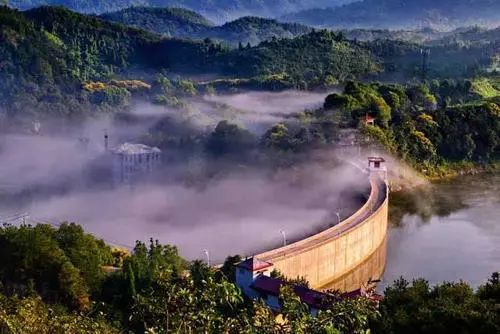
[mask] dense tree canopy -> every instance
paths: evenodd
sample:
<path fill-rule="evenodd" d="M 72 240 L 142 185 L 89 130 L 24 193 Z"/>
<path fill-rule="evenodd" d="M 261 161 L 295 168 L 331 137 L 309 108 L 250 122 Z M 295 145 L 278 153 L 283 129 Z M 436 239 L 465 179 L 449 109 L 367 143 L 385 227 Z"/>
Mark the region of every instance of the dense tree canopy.
<path fill-rule="evenodd" d="M 330 85 L 349 78 L 355 78 L 378 69 L 369 52 L 335 34 L 327 31 L 313 32 L 294 39 L 274 39 L 254 47 L 243 47 L 231 50 L 212 40 L 194 41 L 169 38 L 105 21 L 98 18 L 75 13 L 59 7 L 42 7 L 25 12 L 20 12 L 0 6 L 0 57 L 0 106 L 4 107 L 10 117 L 38 117 L 44 116 L 78 118 L 96 108 L 106 110 L 127 105 L 128 99 L 139 91 L 144 94 L 153 82 L 145 82 L 139 90 L 136 85 L 128 84 L 137 72 L 159 72 L 168 71 L 187 74 L 199 74 L 206 73 L 245 78 L 247 84 L 253 87 L 265 87 L 280 89 L 292 87 L 304 88 Z M 152 99 L 164 104 L 179 106 L 177 102 L 163 90 L 160 95 L 153 93 Z M 192 95 L 194 87 L 185 86 L 190 82 L 180 79 L 177 86 L 185 93 Z M 257 26 L 266 23 L 254 18 L 240 21 Z"/>
<path fill-rule="evenodd" d="M 385 298 L 380 307 L 381 316 L 380 321 L 376 321 L 374 333 L 458 333 L 497 333 L 500 329 L 499 313 L 497 307 L 499 302 L 498 293 L 500 286 L 498 279 L 498 274 L 494 274 L 489 282 L 475 292 L 465 282 L 439 284 L 431 287 L 428 282 L 422 279 L 414 280 L 411 284 L 403 279 L 397 281 L 385 290 Z"/>
<path fill-rule="evenodd" d="M 351 115 L 346 124 L 354 127 L 368 115 L 375 118 L 376 126 L 362 126 L 365 132 L 378 140 L 390 150 L 399 153 L 402 157 L 414 162 L 424 168 L 447 161 L 469 161 L 486 162 L 498 159 L 500 152 L 500 107 L 498 103 L 499 92 L 496 78 L 458 81 L 449 80 L 432 82 L 424 85 L 403 87 L 399 85 L 365 84 L 348 83 L 343 94 L 335 94 L 328 96 L 325 102 L 325 108 L 333 113 L 345 112 Z"/>

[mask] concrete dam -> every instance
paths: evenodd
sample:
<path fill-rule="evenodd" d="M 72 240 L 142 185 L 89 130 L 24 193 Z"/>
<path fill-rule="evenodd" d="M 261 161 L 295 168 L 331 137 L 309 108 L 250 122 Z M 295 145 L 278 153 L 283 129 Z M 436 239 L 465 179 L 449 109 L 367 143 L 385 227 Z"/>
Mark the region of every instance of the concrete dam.
<path fill-rule="evenodd" d="M 305 278 L 313 289 L 323 290 L 328 289 L 337 289 L 348 291 L 358 288 L 370 278 L 377 279 L 382 275 L 384 269 L 386 252 L 386 240 L 388 225 L 388 188 L 385 178 L 385 169 L 381 168 L 380 162 L 370 161 L 367 176 L 370 182 L 371 188 L 369 197 L 363 206 L 351 216 L 338 224 L 322 232 L 289 245 L 253 256 L 258 260 L 272 263 L 274 268 L 280 271 L 285 277 L 293 279 L 299 277 Z"/>

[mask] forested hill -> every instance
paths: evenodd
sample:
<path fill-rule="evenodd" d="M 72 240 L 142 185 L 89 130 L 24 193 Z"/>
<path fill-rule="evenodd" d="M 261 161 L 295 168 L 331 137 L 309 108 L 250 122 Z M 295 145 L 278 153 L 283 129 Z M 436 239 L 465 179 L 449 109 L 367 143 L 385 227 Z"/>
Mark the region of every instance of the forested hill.
<path fill-rule="evenodd" d="M 181 71 L 202 71 L 207 67 L 206 60 L 224 52 L 219 45 L 183 40 L 161 38 L 160 36 L 69 11 L 58 7 L 42 7 L 25 12 L 19 12 L 0 5 L 0 111 L 2 107 L 10 113 L 15 114 L 48 112 L 55 116 L 76 113 L 88 107 L 87 103 L 92 103 L 96 101 L 93 96 L 89 96 L 82 88 L 83 83 L 90 80 L 109 80 L 113 78 L 127 76 L 135 69 L 156 71 L 162 69 Z M 129 93 L 123 89 L 117 89 L 109 96 L 97 96 L 99 102 L 108 100 L 112 104 Z"/>
<path fill-rule="evenodd" d="M 252 47 L 244 47 L 231 50 L 218 43 L 209 40 L 197 41 L 168 38 L 141 30 L 105 21 L 97 17 L 75 13 L 61 7 L 40 7 L 23 13 L 0 5 L 0 112 L 7 111 L 14 114 L 46 111 L 55 115 L 70 114 L 84 108 L 86 103 L 101 103 L 118 104 L 131 93 L 122 87 L 115 87 L 110 91 L 106 91 L 96 97 L 88 94 L 82 87 L 85 82 L 145 78 L 151 78 L 165 70 L 180 74 L 208 74 L 236 78 L 253 78 L 259 82 L 274 81 L 280 88 L 295 87 L 305 88 L 357 77 L 376 70 L 376 65 L 369 52 L 333 33 L 325 31 L 312 32 L 294 39 L 277 39 Z"/>
<path fill-rule="evenodd" d="M 345 40 L 343 36 L 330 31 L 321 30 L 291 39 L 274 40 L 263 42 L 255 47 L 238 49 L 228 54 L 222 55 L 218 58 L 225 64 L 228 71 L 243 76 L 272 75 L 278 80 L 292 83 L 298 87 L 303 88 L 312 87 L 324 84 L 331 85 L 336 82 L 345 80 L 350 77 L 358 77 L 364 74 L 376 72 L 378 68 L 370 52 L 353 42 Z"/>
<path fill-rule="evenodd" d="M 198 13 L 186 9 L 178 8 L 164 8 L 142 7 L 131 7 L 119 11 L 102 14 L 100 17 L 105 20 L 115 22 L 153 32 L 170 36 L 183 37 L 192 37 L 204 32 L 215 25 Z"/>
<path fill-rule="evenodd" d="M 209 30 L 206 36 L 226 41 L 234 45 L 240 43 L 245 44 L 249 43 L 253 45 L 259 44 L 262 41 L 270 40 L 273 38 L 291 38 L 311 32 L 311 28 L 299 24 L 291 23 L 282 23 L 275 20 L 256 17 L 244 17 L 225 24 L 221 26 L 215 27 Z"/>
<path fill-rule="evenodd" d="M 265 75 L 282 74 L 304 76 L 329 74 L 339 79 L 357 74 L 365 73 L 375 66 L 368 52 L 339 35 L 326 31 L 313 32 L 294 39 L 274 39 L 254 47 L 246 47 L 231 51 L 217 43 L 209 41 L 197 41 L 168 38 L 141 30 L 105 21 L 97 17 L 75 13 L 61 7 L 41 7 L 25 12 L 21 12 L 0 6 L 0 13 L 3 17 L 0 23 L 0 35 L 5 43 L 0 44 L 0 49 L 5 54 L 3 70 L 8 70 L 12 66 L 21 66 L 23 75 L 36 68 L 36 77 L 46 77 L 38 71 L 47 71 L 47 75 L 54 76 L 54 80 L 60 76 L 76 78 L 83 81 L 109 77 L 117 73 L 123 73 L 133 67 L 139 67 L 155 69 L 166 69 L 178 72 L 217 73 L 228 75 Z M 31 66 L 30 63 L 34 58 L 40 66 Z M 307 75 L 301 71 L 308 71 Z"/>
<path fill-rule="evenodd" d="M 430 26 L 440 28 L 450 28 L 467 25 L 480 24 L 500 24 L 500 1 L 493 0 L 368 0 L 358 1 L 337 8 L 333 6 L 327 9 L 312 9 L 299 12 L 283 17 L 288 21 L 309 25 L 335 27 L 382 27 L 389 28 Z"/>
<path fill-rule="evenodd" d="M 86 13 L 101 13 L 119 10 L 133 6 L 172 7 L 183 7 L 201 13 L 213 20 L 220 23 L 232 20 L 244 16 L 254 16 L 277 17 L 289 13 L 311 8 L 333 6 L 353 1 L 351 0 L 268 0 L 264 1 L 260 0 L 9 0 L 9 5 L 23 10 L 44 5 L 61 5 L 76 11 Z"/>
<path fill-rule="evenodd" d="M 280 23 L 275 20 L 256 17 L 244 17 L 227 23 L 221 26 L 215 26 L 211 22 L 195 12 L 184 9 L 172 8 L 133 7 L 119 11 L 110 13 L 106 13 L 100 16 L 103 19 L 142 29 L 148 31 L 174 37 L 198 39 L 210 38 L 225 42 L 230 45 L 235 46 L 240 44 L 247 45 L 247 44 L 256 45 L 265 40 L 269 40 L 273 38 L 292 38 L 310 32 L 311 28 L 299 24 L 291 23 Z"/>
<path fill-rule="evenodd" d="M 1 32 L 7 43 L 1 47 L 12 52 L 14 64 L 27 59 L 33 59 L 43 64 L 39 66 L 43 69 L 46 62 L 57 66 L 50 71 L 54 76 L 62 75 L 83 80 L 108 77 L 114 73 L 126 70 L 132 66 L 159 67 L 175 70 L 180 70 L 188 66 L 194 70 L 199 70 L 198 66 L 210 54 L 216 54 L 215 49 L 209 51 L 209 46 L 201 42 L 166 38 L 140 30 L 105 21 L 95 17 L 79 14 L 60 7 L 41 7 L 24 12 L 18 12 L 2 7 L 2 15 L 6 18 L 0 22 L 2 26 Z M 17 21 L 16 25 L 11 25 L 12 21 Z"/>

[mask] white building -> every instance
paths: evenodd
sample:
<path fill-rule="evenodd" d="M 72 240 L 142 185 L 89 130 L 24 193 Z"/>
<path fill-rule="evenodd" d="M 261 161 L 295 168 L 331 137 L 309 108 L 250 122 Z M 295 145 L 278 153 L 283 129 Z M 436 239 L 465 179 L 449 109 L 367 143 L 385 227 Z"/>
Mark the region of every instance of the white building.
<path fill-rule="evenodd" d="M 115 148 L 110 150 L 113 160 L 113 179 L 116 184 L 131 183 L 152 173 L 156 166 L 158 166 L 161 161 L 161 149 L 140 144 L 125 143 Z"/>

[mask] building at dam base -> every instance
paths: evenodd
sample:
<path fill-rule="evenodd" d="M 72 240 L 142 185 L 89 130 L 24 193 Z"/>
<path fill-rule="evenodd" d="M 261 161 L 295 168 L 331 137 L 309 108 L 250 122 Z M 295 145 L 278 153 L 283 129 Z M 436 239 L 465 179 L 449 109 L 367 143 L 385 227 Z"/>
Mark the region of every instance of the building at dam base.
<path fill-rule="evenodd" d="M 252 264 L 256 263 L 256 268 L 251 267 L 251 273 L 244 277 L 243 263 L 237 269 L 237 284 L 248 297 L 257 298 L 259 289 L 269 272 L 270 268 L 278 270 L 283 276 L 290 279 L 303 278 L 310 283 L 311 288 L 318 290 L 339 289 L 346 292 L 359 291 L 363 284 L 372 279 L 378 279 L 382 275 L 385 264 L 387 231 L 388 225 L 388 189 L 386 181 L 386 169 L 381 158 L 370 158 L 366 174 L 369 179 L 371 186 L 370 196 L 364 205 L 350 217 L 333 227 L 313 236 L 289 245 L 253 256 Z"/>
<path fill-rule="evenodd" d="M 236 266 L 236 284 L 244 293 L 249 298 L 262 300 L 274 311 L 279 312 L 282 306 L 280 299 L 281 288 L 287 285 L 291 287 L 300 300 L 308 306 L 311 314 L 316 315 L 320 310 L 327 309 L 330 305 L 342 299 L 362 297 L 366 297 L 378 303 L 383 298 L 372 289 L 362 287 L 344 294 L 333 294 L 327 291 L 323 292 L 312 289 L 304 285 L 296 284 L 292 284 L 280 278 L 272 277 L 273 264 L 256 259 L 253 257 L 241 262 Z"/>

